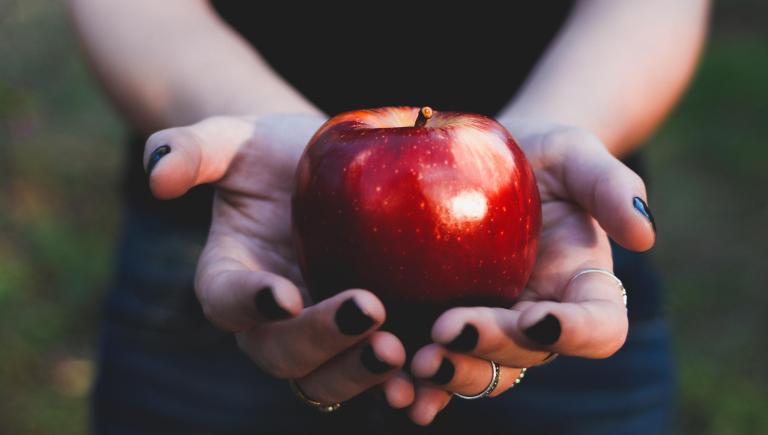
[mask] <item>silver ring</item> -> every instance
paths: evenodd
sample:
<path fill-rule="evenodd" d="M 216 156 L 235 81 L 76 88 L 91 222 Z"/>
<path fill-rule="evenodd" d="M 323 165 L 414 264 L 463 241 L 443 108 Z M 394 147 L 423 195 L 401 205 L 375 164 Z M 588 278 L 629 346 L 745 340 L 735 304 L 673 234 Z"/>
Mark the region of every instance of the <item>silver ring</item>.
<path fill-rule="evenodd" d="M 500 378 L 501 367 L 498 363 L 494 361 L 490 361 L 492 369 L 492 378 L 490 382 L 486 388 L 480 393 L 475 395 L 464 395 L 457 393 L 452 393 L 457 397 L 468 400 L 473 400 L 487 397 L 495 390 L 498 385 Z M 518 380 L 519 378 L 522 376 L 518 376 Z"/>
<path fill-rule="evenodd" d="M 625 308 L 627 305 L 627 292 L 621 280 L 614 274 L 610 271 L 604 269 L 594 268 L 589 268 L 580 271 L 576 273 L 573 277 L 571 277 L 568 283 L 569 284 L 577 278 L 582 275 L 590 273 L 598 273 L 606 275 L 612 278 L 617 283 L 622 296 L 623 301 Z"/>

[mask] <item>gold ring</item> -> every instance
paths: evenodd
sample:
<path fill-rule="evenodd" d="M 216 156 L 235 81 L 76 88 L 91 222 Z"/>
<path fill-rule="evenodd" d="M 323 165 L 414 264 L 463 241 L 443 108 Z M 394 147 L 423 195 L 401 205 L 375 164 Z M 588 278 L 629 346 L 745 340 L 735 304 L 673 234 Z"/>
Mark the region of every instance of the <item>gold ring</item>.
<path fill-rule="evenodd" d="M 525 375 L 528 369 L 529 368 L 522 368 L 521 372 L 520 372 L 510 388 L 508 390 L 513 388 L 519 384 L 521 382 Z"/>
<path fill-rule="evenodd" d="M 623 302 L 625 307 L 627 306 L 627 292 L 621 280 L 614 274 L 610 271 L 604 269 L 594 268 L 589 268 L 580 271 L 575 274 L 568 282 L 569 285 L 572 282 L 577 278 L 582 275 L 590 273 L 599 273 L 610 277 L 616 282 L 621 293 Z"/>
<path fill-rule="evenodd" d="M 300 400 L 306 404 L 315 408 L 319 411 L 324 413 L 328 413 L 333 412 L 337 410 L 341 407 L 341 403 L 323 404 L 315 400 L 309 398 L 301 389 L 298 385 L 295 379 L 291 379 L 288 381 L 291 389 Z"/>

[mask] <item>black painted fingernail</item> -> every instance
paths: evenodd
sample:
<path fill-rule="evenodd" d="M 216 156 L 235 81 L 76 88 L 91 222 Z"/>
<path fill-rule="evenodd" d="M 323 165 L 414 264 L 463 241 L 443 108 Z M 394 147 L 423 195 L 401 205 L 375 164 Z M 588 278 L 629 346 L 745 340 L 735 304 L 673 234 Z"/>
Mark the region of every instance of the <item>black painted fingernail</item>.
<path fill-rule="evenodd" d="M 549 314 L 535 324 L 524 330 L 524 333 L 532 340 L 543 345 L 550 345 L 555 343 L 559 339 L 561 332 L 561 325 L 558 319 L 553 315 Z"/>
<path fill-rule="evenodd" d="M 156 165 L 159 161 L 161 159 L 171 151 L 170 145 L 161 145 L 152 152 L 148 160 L 146 172 L 148 176 L 149 176 Z"/>
<path fill-rule="evenodd" d="M 358 335 L 369 329 L 373 325 L 374 320 L 363 312 L 359 307 L 353 298 L 351 298 L 342 303 L 335 316 L 335 321 L 340 331 L 346 335 Z"/>
<path fill-rule="evenodd" d="M 370 372 L 374 374 L 381 374 L 386 372 L 394 368 L 394 367 L 379 359 L 376 355 L 372 346 L 368 343 L 363 350 L 360 357 L 362 365 Z"/>
<path fill-rule="evenodd" d="M 441 362 L 440 366 L 437 371 L 429 380 L 431 382 L 435 384 L 443 385 L 449 383 L 453 379 L 455 372 L 455 366 L 449 359 L 444 357 Z"/>
<path fill-rule="evenodd" d="M 465 324 L 460 334 L 445 346 L 450 350 L 458 352 L 467 352 L 473 350 L 477 345 L 479 336 L 477 328 L 471 324 Z"/>
<path fill-rule="evenodd" d="M 268 320 L 279 320 L 291 317 L 290 313 L 278 304 L 270 287 L 266 287 L 257 292 L 255 299 L 255 304 L 261 316 Z"/>
<path fill-rule="evenodd" d="M 651 212 L 648 206 L 642 198 L 638 197 L 633 197 L 633 204 L 634 208 L 638 210 L 652 225 L 653 230 L 656 231 L 656 226 L 655 221 Z"/>

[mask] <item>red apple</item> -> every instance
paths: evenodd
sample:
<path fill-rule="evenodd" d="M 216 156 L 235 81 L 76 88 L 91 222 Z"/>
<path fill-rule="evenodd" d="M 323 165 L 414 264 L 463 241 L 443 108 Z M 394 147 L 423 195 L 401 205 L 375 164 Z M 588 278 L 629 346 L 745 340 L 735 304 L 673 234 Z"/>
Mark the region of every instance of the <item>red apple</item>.
<path fill-rule="evenodd" d="M 525 157 L 509 132 L 497 122 L 482 115 L 433 111 L 428 108 L 392 107 L 343 113 L 327 121 L 311 139 L 298 165 L 292 207 L 294 238 L 303 278 L 315 302 L 350 288 L 366 288 L 380 297 L 388 311 L 386 326 L 412 347 L 428 341 L 431 324 L 442 311 L 453 306 L 512 306 L 527 281 L 535 261 L 541 222 L 541 205 L 534 175 Z"/>

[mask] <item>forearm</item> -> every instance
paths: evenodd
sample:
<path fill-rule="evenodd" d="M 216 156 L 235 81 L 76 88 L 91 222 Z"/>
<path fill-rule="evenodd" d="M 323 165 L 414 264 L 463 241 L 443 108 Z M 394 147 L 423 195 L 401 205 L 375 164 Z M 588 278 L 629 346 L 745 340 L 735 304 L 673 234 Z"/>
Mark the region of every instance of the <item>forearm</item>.
<path fill-rule="evenodd" d="M 274 72 L 253 49 L 218 17 L 207 2 L 202 0 L 70 0 L 70 11 L 88 62 L 120 110 L 135 127 L 146 132 L 177 125 L 186 125 L 212 115 L 269 113 L 274 112 L 320 112 L 313 105 Z"/>
<path fill-rule="evenodd" d="M 655 130 L 678 99 L 691 77 L 705 37 L 708 12 L 708 0 L 643 0 L 639 1 L 581 0 L 570 18 L 511 104 L 503 111 L 500 117 L 519 116 L 550 121 L 582 127 L 598 135 L 615 155 L 622 156 L 634 149 Z"/>

